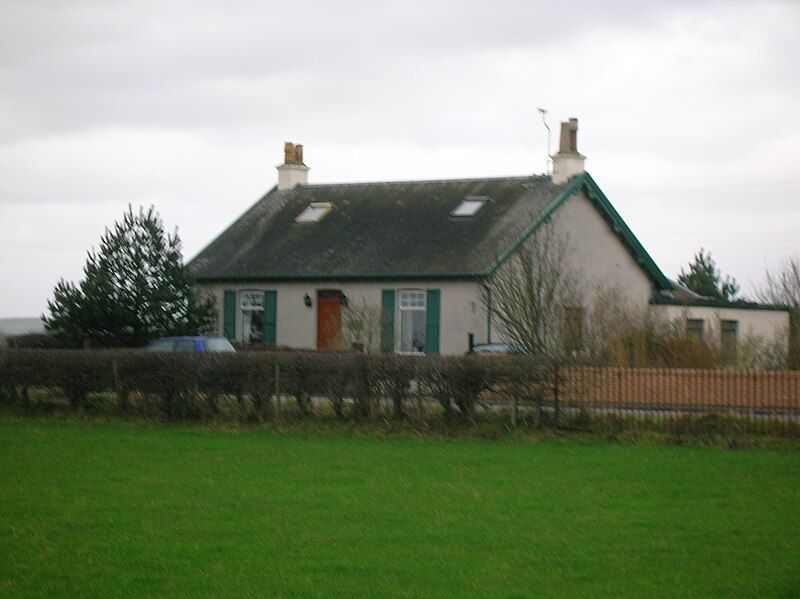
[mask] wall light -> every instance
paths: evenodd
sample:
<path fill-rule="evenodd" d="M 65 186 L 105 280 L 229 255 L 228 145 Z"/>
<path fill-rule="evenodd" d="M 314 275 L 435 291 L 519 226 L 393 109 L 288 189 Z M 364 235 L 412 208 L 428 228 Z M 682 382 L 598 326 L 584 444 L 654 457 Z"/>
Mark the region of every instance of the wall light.
<path fill-rule="evenodd" d="M 311 308 L 312 306 L 312 300 L 310 296 L 306 293 L 303 298 L 304 304 L 307 308 Z"/>

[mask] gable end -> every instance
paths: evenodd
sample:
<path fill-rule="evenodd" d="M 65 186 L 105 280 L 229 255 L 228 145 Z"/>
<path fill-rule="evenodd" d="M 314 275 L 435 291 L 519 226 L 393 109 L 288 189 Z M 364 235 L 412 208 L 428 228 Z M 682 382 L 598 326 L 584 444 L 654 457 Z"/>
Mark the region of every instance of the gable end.
<path fill-rule="evenodd" d="M 488 277 L 500 266 L 533 234 L 537 231 L 542 224 L 548 222 L 555 211 L 571 197 L 580 191 L 584 191 L 592 204 L 600 213 L 616 236 L 622 243 L 636 262 L 645 272 L 657 289 L 670 290 L 671 286 L 668 279 L 658 267 L 616 210 L 597 184 L 588 173 L 584 172 L 573 179 L 567 187 L 545 210 L 541 212 L 530 226 L 518 237 L 511 244 L 491 265 L 483 275 Z"/>

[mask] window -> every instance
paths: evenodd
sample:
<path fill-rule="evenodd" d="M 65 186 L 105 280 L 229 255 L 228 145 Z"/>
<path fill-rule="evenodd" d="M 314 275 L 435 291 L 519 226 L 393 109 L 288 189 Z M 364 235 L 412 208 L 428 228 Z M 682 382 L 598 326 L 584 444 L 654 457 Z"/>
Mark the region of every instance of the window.
<path fill-rule="evenodd" d="M 327 202 L 321 203 L 311 203 L 295 218 L 295 222 L 300 223 L 315 223 L 320 221 L 332 208 L 332 204 Z"/>
<path fill-rule="evenodd" d="M 489 198 L 485 196 L 468 196 L 451 212 L 451 216 L 456 217 L 469 217 L 475 215 L 485 203 L 489 201 Z"/>
<path fill-rule="evenodd" d="M 191 352 L 195 351 L 195 344 L 194 340 L 180 340 L 175 342 L 174 351 L 187 351 Z"/>
<path fill-rule="evenodd" d="M 228 340 L 224 338 L 211 338 L 205 340 L 205 351 L 210 352 L 233 352 L 236 350 L 234 348 Z"/>
<path fill-rule="evenodd" d="M 241 338 L 244 343 L 260 343 L 263 341 L 264 317 L 264 291 L 244 291 L 240 293 L 240 302 L 242 335 Z"/>
<path fill-rule="evenodd" d="M 701 319 L 687 319 L 686 324 L 686 332 L 689 337 L 697 341 L 702 341 L 704 332 L 704 321 Z"/>
<path fill-rule="evenodd" d="M 724 358 L 729 361 L 733 361 L 736 357 L 737 345 L 738 321 L 730 320 L 721 320 L 721 347 Z"/>
<path fill-rule="evenodd" d="M 174 340 L 160 340 L 152 343 L 145 348 L 149 351 L 164 352 L 168 352 L 173 351 L 174 347 Z"/>
<path fill-rule="evenodd" d="M 566 307 L 564 310 L 564 318 L 563 339 L 565 352 L 570 353 L 578 351 L 582 349 L 583 308 L 577 307 Z"/>
<path fill-rule="evenodd" d="M 425 349 L 426 310 L 424 290 L 400 290 L 399 295 L 399 305 L 400 353 L 424 353 Z"/>

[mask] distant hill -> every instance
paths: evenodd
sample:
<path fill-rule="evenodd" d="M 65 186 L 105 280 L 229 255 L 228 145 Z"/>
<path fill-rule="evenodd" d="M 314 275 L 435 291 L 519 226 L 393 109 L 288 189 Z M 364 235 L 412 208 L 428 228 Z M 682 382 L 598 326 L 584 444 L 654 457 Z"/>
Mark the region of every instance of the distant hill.
<path fill-rule="evenodd" d="M 30 318 L 0 318 L 0 346 L 5 345 L 5 338 L 9 336 L 31 333 L 44 333 L 44 324 L 41 318 L 35 317 Z"/>

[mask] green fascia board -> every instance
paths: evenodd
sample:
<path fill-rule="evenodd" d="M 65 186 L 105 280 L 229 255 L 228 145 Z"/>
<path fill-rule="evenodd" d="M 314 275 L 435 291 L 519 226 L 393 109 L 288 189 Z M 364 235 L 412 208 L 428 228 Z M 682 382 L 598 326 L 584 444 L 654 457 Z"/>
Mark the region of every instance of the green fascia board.
<path fill-rule="evenodd" d="M 600 188 L 587 171 L 582 176 L 586 186 L 587 194 L 592 201 L 597 203 L 612 225 L 612 229 L 616 231 L 619 226 L 619 235 L 628 246 L 636 260 L 652 278 L 658 289 L 672 290 L 670 282 L 627 225 Z"/>
<path fill-rule="evenodd" d="M 636 262 L 643 268 L 658 289 L 670 290 L 671 286 L 668 279 L 658 267 L 588 172 L 584 172 L 574 178 L 564 190 L 534 221 L 490 266 L 484 274 L 487 278 L 501 265 L 544 223 L 549 221 L 553 213 L 572 196 L 583 189 L 591 201 L 609 223 L 612 229 L 626 246 Z"/>
<path fill-rule="evenodd" d="M 484 276 L 488 277 L 512 255 L 544 222 L 547 222 L 555 210 L 562 205 L 565 201 L 579 190 L 582 184 L 582 175 L 575 178 L 556 198 L 545 210 L 540 213 L 530 226 L 525 229 L 511 244 L 505 251 L 500 254 L 484 273 Z"/>

